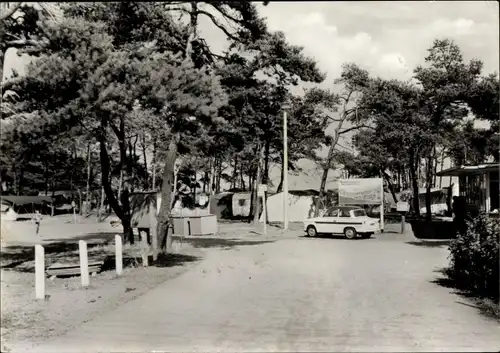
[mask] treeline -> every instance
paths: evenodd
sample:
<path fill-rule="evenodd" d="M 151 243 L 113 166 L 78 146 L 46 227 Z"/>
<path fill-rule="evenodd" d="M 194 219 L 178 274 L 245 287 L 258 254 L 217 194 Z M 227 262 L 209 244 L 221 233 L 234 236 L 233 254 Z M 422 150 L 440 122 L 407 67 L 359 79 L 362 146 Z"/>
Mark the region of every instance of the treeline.
<path fill-rule="evenodd" d="M 288 106 L 289 170 L 298 169 L 298 160 L 305 158 L 315 161 L 324 170 L 319 194 L 324 194 L 329 169 L 343 167 L 353 176 L 383 176 L 390 191 L 405 187 L 418 188 L 422 179 L 429 190 L 436 182 L 436 167 L 443 156 L 451 156 L 457 163 L 484 160 L 491 156 L 498 158 L 498 134 L 498 76 L 482 76 L 480 61 L 464 62 L 457 46 L 448 40 L 435 41 L 423 66 L 415 69 L 415 83 L 379 79 L 353 63 L 346 63 L 335 83 L 339 93 L 317 87 L 292 95 L 290 88 L 304 83 L 319 84 L 325 80 L 314 59 L 304 55 L 303 48 L 289 44 L 282 32 L 270 32 L 252 2 L 214 2 L 110 3 L 69 3 L 61 5 L 57 14 L 25 4 L 17 9 L 20 16 L 4 15 L 1 43 L 2 68 L 6 50 L 12 47 L 34 56 L 23 77 L 15 75 L 2 83 L 2 120 L 1 169 L 2 193 L 20 194 L 67 189 L 90 195 L 90 190 L 102 190 L 110 206 L 123 223 L 126 235 L 131 235 L 128 196 L 132 191 L 162 189 L 158 235 L 163 238 L 168 221 L 174 180 L 208 192 L 220 192 L 224 181 L 232 187 L 253 191 L 252 216 L 260 208 L 254 185 L 269 182 L 270 166 L 283 164 L 283 109 Z M 199 31 L 198 20 L 204 16 L 225 34 L 231 44 L 223 54 L 213 53 Z M 491 121 L 491 129 L 479 130 L 462 120 L 470 111 L 478 118 Z M 351 134 L 358 154 L 354 155 L 338 151 L 339 140 Z M 320 158 L 317 151 L 327 147 L 327 157 Z M 281 180 L 275 188 L 281 191 L 284 171 L 281 167 Z M 335 127 L 333 135 L 325 133 L 332 123 Z"/>

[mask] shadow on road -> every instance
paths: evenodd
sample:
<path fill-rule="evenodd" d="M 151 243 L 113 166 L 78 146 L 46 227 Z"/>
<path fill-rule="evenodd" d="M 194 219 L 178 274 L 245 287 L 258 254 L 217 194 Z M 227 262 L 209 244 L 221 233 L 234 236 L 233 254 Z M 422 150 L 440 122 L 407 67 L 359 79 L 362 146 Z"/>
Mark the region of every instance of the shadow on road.
<path fill-rule="evenodd" d="M 314 237 L 310 237 L 305 235 L 300 235 L 299 238 L 312 239 L 334 239 L 348 241 L 353 241 L 353 240 L 347 239 L 345 236 L 341 235 L 318 235 Z M 355 239 L 354 240 L 363 240 L 365 241 L 372 240 L 376 239 L 376 236 L 372 236 L 372 237 L 364 239 L 365 238 L 358 237 Z"/>
<path fill-rule="evenodd" d="M 449 246 L 451 241 L 452 240 L 445 240 L 427 241 L 424 240 L 420 241 L 410 241 L 405 243 L 408 244 L 421 247 L 427 247 L 431 248 L 445 246 Z"/>
<path fill-rule="evenodd" d="M 463 301 L 455 301 L 455 303 L 475 308 L 484 316 L 494 320 L 500 322 L 500 307 L 494 301 L 483 298 L 480 298 L 475 294 L 470 291 L 464 289 L 454 280 L 447 275 L 447 269 L 445 268 L 434 270 L 435 273 L 439 273 L 442 275 L 428 282 L 452 290 L 452 293 L 457 295 L 463 298 Z"/>
<path fill-rule="evenodd" d="M 159 255 L 158 259 L 155 264 L 153 260 L 153 256 L 148 256 L 148 264 L 155 267 L 164 268 L 179 266 L 183 266 L 188 263 L 198 261 L 202 259 L 201 257 L 191 255 L 183 254 L 174 254 L 170 253 L 165 255 Z M 126 256 L 123 259 L 123 268 L 137 267 L 142 267 L 142 257 Z M 101 269 L 101 271 L 111 271 L 116 269 L 115 262 L 115 256 L 111 255 L 107 256 Z"/>
<path fill-rule="evenodd" d="M 186 238 L 182 239 L 182 243 L 187 243 L 191 245 L 196 248 L 212 248 L 216 247 L 223 248 L 233 248 L 239 246 L 257 245 L 276 242 L 273 240 L 257 240 L 253 241 L 236 239 L 236 238 L 227 239 L 223 238 L 201 237 L 199 238 Z M 180 241 L 182 237 L 174 236 L 173 235 L 172 240 Z"/>
<path fill-rule="evenodd" d="M 63 259 L 66 261 L 78 260 L 79 239 L 88 241 L 87 246 L 90 254 L 94 250 L 99 250 L 94 248 L 108 244 L 114 241 L 114 235 L 119 233 L 115 232 L 111 233 L 91 233 L 70 239 L 44 239 L 45 241 L 49 241 L 50 243 L 43 244 L 45 255 L 54 255 L 50 257 L 58 260 Z M 5 269 L 13 269 L 26 262 L 34 260 L 34 245 L 21 245 L 9 246 L 2 249 L 0 256 L 0 268 Z"/>

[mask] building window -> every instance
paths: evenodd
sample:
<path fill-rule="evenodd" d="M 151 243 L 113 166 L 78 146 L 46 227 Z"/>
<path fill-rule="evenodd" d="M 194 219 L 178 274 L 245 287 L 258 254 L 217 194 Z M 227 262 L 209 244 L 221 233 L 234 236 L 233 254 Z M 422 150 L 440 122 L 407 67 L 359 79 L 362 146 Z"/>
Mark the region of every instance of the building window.
<path fill-rule="evenodd" d="M 239 199 L 238 202 L 239 206 L 241 207 L 245 206 L 246 202 L 246 200 L 244 199 Z"/>

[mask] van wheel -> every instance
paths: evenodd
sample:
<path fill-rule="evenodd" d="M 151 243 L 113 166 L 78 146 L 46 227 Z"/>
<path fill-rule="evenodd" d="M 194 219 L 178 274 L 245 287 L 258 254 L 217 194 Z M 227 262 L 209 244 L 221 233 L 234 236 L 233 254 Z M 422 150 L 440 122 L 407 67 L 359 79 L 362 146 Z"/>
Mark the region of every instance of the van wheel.
<path fill-rule="evenodd" d="M 347 239 L 351 239 L 351 240 L 356 238 L 357 234 L 356 230 L 355 229 L 351 227 L 348 227 L 344 229 L 344 235 L 345 235 Z"/>
<path fill-rule="evenodd" d="M 307 232 L 307 236 L 314 237 L 317 235 L 317 231 L 315 227 L 313 226 L 308 226 L 306 232 Z"/>

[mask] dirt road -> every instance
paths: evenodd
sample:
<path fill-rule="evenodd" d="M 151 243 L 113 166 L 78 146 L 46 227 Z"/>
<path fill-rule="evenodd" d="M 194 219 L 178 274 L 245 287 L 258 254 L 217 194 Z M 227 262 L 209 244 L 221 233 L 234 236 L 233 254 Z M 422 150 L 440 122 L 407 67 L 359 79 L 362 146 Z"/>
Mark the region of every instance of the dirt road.
<path fill-rule="evenodd" d="M 396 236 L 380 236 L 375 239 L 352 241 L 339 239 L 305 238 L 301 237 L 228 249 L 210 249 L 205 261 L 187 273 L 158 287 L 145 295 L 89 322 L 63 336 L 36 347 L 29 347 L 30 351 L 59 352 L 213 351 L 485 351 L 498 351 L 500 347 L 500 328 L 497 322 L 482 316 L 461 297 L 432 281 L 441 275 L 435 271 L 447 264 L 447 248 L 418 246 Z"/>

